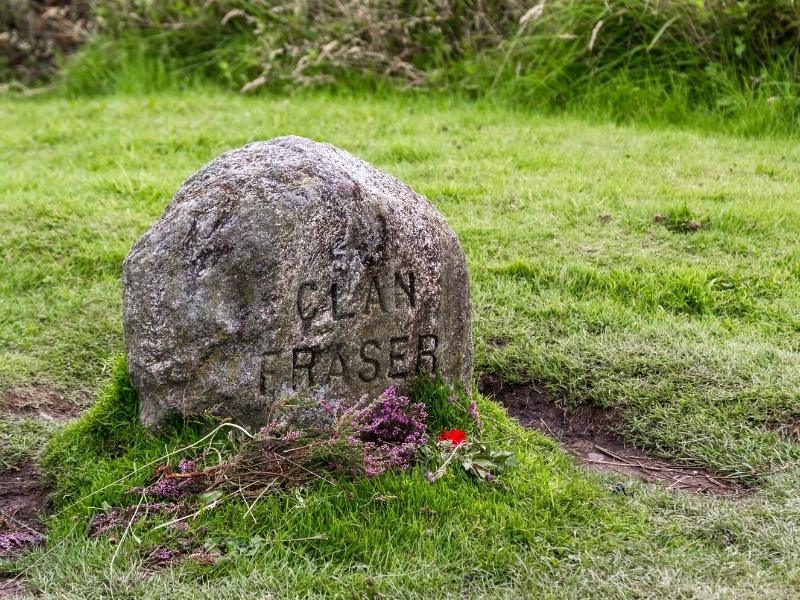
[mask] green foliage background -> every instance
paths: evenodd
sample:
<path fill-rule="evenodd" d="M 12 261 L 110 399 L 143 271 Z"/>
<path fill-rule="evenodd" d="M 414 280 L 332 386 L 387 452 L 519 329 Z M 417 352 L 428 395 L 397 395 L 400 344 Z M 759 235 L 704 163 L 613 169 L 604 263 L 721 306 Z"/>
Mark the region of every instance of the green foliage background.
<path fill-rule="evenodd" d="M 514 0 L 355 0 L 347 3 L 283 0 L 256 2 L 248 0 L 153 2 L 146 0 L 96 0 L 92 6 L 97 19 L 94 38 L 67 66 L 62 84 L 72 94 L 149 90 L 184 86 L 201 79 L 250 94 L 257 90 L 285 91 L 314 86 L 380 89 L 389 86 L 421 90 L 446 89 L 472 97 L 493 96 L 517 105 L 546 110 L 575 110 L 621 121 L 694 122 L 746 133 L 795 133 L 800 113 L 800 10 L 793 0 L 667 0 L 653 3 L 634 0 L 547 0 L 529 4 Z"/>

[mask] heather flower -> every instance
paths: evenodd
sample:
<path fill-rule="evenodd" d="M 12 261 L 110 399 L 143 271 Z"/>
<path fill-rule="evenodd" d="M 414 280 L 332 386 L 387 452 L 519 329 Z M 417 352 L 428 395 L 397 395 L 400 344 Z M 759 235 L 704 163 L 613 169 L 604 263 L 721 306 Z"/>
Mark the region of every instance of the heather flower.
<path fill-rule="evenodd" d="M 377 401 L 355 416 L 352 423 L 355 431 L 352 437 L 364 442 L 373 442 L 377 444 L 401 444 L 406 443 L 423 444 L 427 442 L 426 429 L 427 414 L 423 403 L 411 403 L 408 397 L 396 395 L 395 387 L 390 387 L 379 397 Z"/>
<path fill-rule="evenodd" d="M 167 498 L 177 498 L 181 495 L 179 491 L 177 481 L 173 479 L 162 479 L 145 489 L 145 494 Z"/>
<path fill-rule="evenodd" d="M 419 447 L 419 444 L 411 443 L 403 444 L 396 446 L 386 444 L 380 445 L 372 442 L 368 442 L 363 444 L 363 457 L 364 471 L 366 476 L 370 477 L 382 474 L 387 471 L 393 469 L 403 470 L 409 467 Z"/>
<path fill-rule="evenodd" d="M 280 428 L 280 423 L 276 420 L 272 420 L 266 425 L 260 428 L 258 433 L 260 438 L 264 440 L 270 437 L 275 429 Z"/>
<path fill-rule="evenodd" d="M 443 477 L 447 471 L 447 467 L 450 461 L 447 461 L 439 467 L 436 471 L 432 472 L 426 472 L 424 476 L 428 483 L 433 483 L 437 481 Z"/>
<path fill-rule="evenodd" d="M 192 473 L 197 471 L 197 465 L 196 461 L 188 459 L 181 459 L 178 466 L 180 473 Z"/>
<path fill-rule="evenodd" d="M 423 403 L 411 403 L 408 397 L 397 395 L 396 388 L 390 387 L 373 403 L 355 413 L 352 422 L 354 433 L 348 437 L 348 442 L 353 445 L 362 445 L 364 472 L 368 477 L 379 475 L 391 469 L 405 469 L 409 467 L 419 448 L 427 442 L 427 427 L 425 421 L 428 417 Z"/>
<path fill-rule="evenodd" d="M 291 430 L 282 436 L 281 441 L 285 443 L 291 443 L 298 440 L 301 436 L 301 432 L 297 430 Z"/>
<path fill-rule="evenodd" d="M 478 411 L 477 403 L 475 401 L 471 401 L 469 405 L 469 412 L 475 423 L 478 429 L 482 429 L 483 427 L 482 421 Z"/>
<path fill-rule="evenodd" d="M 162 478 L 154 484 L 142 490 L 144 494 L 151 496 L 168 499 L 178 499 L 190 495 L 196 491 L 194 484 L 191 480 L 179 480 L 167 478 Z"/>
<path fill-rule="evenodd" d="M 9 533 L 0 534 L 0 553 L 22 548 L 29 546 L 38 545 L 44 542 L 44 536 L 38 533 L 30 531 L 23 531 L 13 531 Z"/>
<path fill-rule="evenodd" d="M 161 562 L 171 562 L 180 556 L 180 552 L 166 548 L 159 548 L 154 551 L 153 556 L 154 561 Z"/>
<path fill-rule="evenodd" d="M 336 417 L 340 415 L 342 407 L 342 400 L 340 399 L 330 400 L 322 398 L 318 401 L 320 406 L 328 415 Z"/>

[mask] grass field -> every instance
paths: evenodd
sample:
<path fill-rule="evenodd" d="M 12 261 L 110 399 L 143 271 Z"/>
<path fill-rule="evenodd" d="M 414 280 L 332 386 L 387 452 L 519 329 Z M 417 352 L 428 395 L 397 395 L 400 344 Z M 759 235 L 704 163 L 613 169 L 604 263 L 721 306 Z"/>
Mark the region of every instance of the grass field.
<path fill-rule="evenodd" d="M 634 484 L 632 496 L 612 493 L 610 480 L 586 473 L 540 435 L 517 429 L 495 410 L 495 434 L 511 426 L 522 466 L 509 476 L 507 486 L 478 490 L 466 480 L 448 479 L 430 487 L 419 473 L 321 489 L 262 503 L 255 523 L 243 521 L 244 506 L 234 503 L 198 524 L 197 536 L 244 540 L 240 557 L 206 572 L 188 567 L 143 574 L 141 553 L 129 538 L 110 571 L 113 544 L 87 539 L 77 521 L 102 501 L 96 497 L 53 519 L 49 552 L 38 551 L 23 560 L 31 585 L 50 597 L 242 597 L 246 594 L 279 597 L 669 597 L 782 598 L 800 595 L 799 445 L 788 433 L 800 419 L 800 186 L 800 147 L 784 140 L 728 137 L 690 131 L 597 125 L 566 117 L 545 117 L 445 98 L 360 99 L 322 95 L 250 99 L 206 90 L 189 94 L 122 95 L 85 100 L 0 98 L 0 389 L 47 387 L 80 399 L 105 387 L 122 348 L 120 264 L 134 240 L 157 218 L 181 181 L 217 154 L 247 142 L 292 133 L 337 144 L 397 176 L 434 201 L 458 233 L 471 269 L 477 370 L 513 381 L 536 382 L 567 407 L 590 403 L 618 410 L 624 437 L 656 454 L 690 460 L 759 489 L 744 500 L 698 498 Z M 0 420 L 0 461 L 10 465 L 34 453 L 54 427 L 5 415 Z M 139 450 L 73 476 L 91 487 L 164 448 L 122 432 Z"/>

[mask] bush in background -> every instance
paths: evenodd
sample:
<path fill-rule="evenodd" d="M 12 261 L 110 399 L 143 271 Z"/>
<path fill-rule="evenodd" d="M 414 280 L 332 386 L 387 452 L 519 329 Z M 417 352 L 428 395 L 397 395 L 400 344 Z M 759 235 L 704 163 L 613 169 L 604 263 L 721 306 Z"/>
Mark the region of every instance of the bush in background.
<path fill-rule="evenodd" d="M 442 79 L 438 72 L 476 52 L 497 45 L 514 32 L 526 6 L 515 0 L 399 0 L 351 0 L 347 2 L 277 0 L 261 2 L 246 0 L 187 0 L 178 4 L 145 0 L 96 0 L 94 4 L 99 36 L 85 54 L 81 63 L 72 71 L 76 76 L 87 70 L 91 76 L 80 81 L 102 87 L 101 80 L 112 81 L 120 63 L 167 63 L 167 70 L 189 77 L 200 76 L 249 93 L 259 88 L 293 88 L 358 80 L 389 81 L 409 86 L 429 85 Z"/>
<path fill-rule="evenodd" d="M 634 118 L 681 122 L 703 112 L 717 120 L 738 119 L 746 130 L 795 130 L 800 112 L 800 8 L 791 0 L 541 0 L 530 4 L 512 0 L 185 0 L 176 3 L 151 0 L 94 0 L 96 36 L 67 68 L 65 84 L 73 92 L 100 92 L 127 89 L 153 89 L 194 80 L 211 81 L 248 94 L 260 89 L 283 90 L 315 86 L 391 86 L 456 89 L 477 97 L 489 92 L 525 106 L 549 109 L 575 108 L 623 120 Z"/>
<path fill-rule="evenodd" d="M 783 111 L 775 117 L 796 120 L 800 89 L 798 53 L 800 46 L 800 11 L 792 0 L 762 1 L 708 0 L 704 3 L 691 1 L 583 0 L 540 2 L 528 21 L 523 17 L 518 32 L 472 69 L 472 73 L 488 72 L 494 63 L 490 86 L 505 88 L 514 97 L 532 104 L 559 108 L 570 105 L 604 107 L 618 117 L 656 115 L 680 121 L 688 110 L 705 109 L 728 115 L 745 110 Z"/>
<path fill-rule="evenodd" d="M 14 81 L 30 84 L 48 79 L 56 73 L 58 62 L 61 57 L 74 51 L 88 39 L 91 13 L 89 0 L 1 0 L 0 5 L 0 81 Z"/>

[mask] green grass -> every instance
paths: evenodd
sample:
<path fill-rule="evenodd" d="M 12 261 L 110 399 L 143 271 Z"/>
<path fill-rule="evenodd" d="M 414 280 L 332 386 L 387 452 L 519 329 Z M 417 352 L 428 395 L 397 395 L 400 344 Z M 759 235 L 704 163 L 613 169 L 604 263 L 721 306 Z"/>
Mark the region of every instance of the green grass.
<path fill-rule="evenodd" d="M 13 467 L 32 458 L 57 427 L 56 423 L 42 421 L 38 419 L 26 417 L 20 418 L 3 415 L 0 418 L 0 446 L 3 450 L 0 454 L 0 472 Z"/>
<path fill-rule="evenodd" d="M 456 477 L 429 486 L 419 473 L 319 488 L 260 502 L 255 522 L 243 520 L 244 506 L 236 501 L 202 519 L 194 536 L 230 540 L 247 551 L 254 535 L 262 540 L 254 552 L 205 572 L 187 567 L 143 575 L 142 551 L 157 540 L 143 527 L 141 548 L 127 540 L 110 572 L 113 544 L 86 539 L 84 514 L 120 497 L 118 489 L 72 508 L 52 522 L 50 553 L 37 552 L 24 561 L 33 585 L 49 597 L 159 597 L 381 597 L 790 597 L 800 593 L 800 546 L 797 531 L 800 445 L 775 434 L 775 425 L 800 419 L 800 254 L 799 147 L 785 141 L 593 124 L 566 116 L 548 117 L 446 98 L 358 98 L 342 95 L 244 98 L 196 88 L 192 93 L 135 94 L 91 99 L 0 99 L 0 355 L 0 388 L 31 384 L 98 392 L 107 384 L 121 343 L 120 264 L 131 244 L 159 215 L 182 180 L 225 149 L 291 132 L 337 144 L 398 176 L 433 201 L 460 235 L 471 269 L 477 370 L 538 383 L 567 406 L 589 403 L 618 408 L 625 435 L 656 453 L 693 460 L 762 488 L 744 502 L 687 497 L 636 485 L 631 497 L 610 493 L 610 481 L 581 472 L 559 449 L 536 434 L 521 432 L 484 400 L 498 426 L 514 428 L 511 444 L 523 462 L 502 487 L 482 487 Z M 84 445 L 59 475 L 70 497 L 107 482 L 176 441 L 147 439 L 125 411 L 125 378 L 115 375 L 98 408 L 79 427 L 90 428 L 85 440 L 119 441 L 117 450 L 92 456 Z M 327 540 L 295 541 L 323 533 Z"/>

